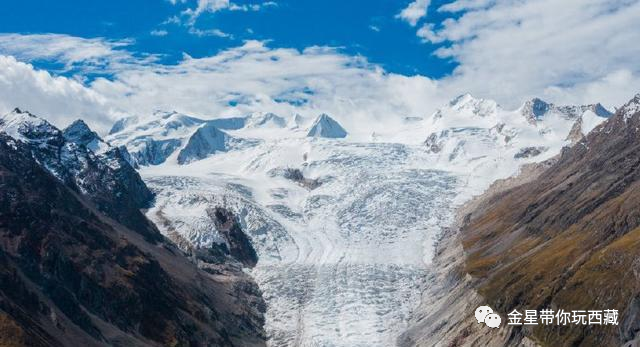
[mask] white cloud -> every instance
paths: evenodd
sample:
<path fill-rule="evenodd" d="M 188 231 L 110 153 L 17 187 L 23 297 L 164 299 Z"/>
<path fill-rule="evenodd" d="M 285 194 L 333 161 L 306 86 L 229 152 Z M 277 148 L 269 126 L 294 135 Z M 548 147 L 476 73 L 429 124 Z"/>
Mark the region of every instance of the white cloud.
<path fill-rule="evenodd" d="M 409 23 L 410 25 L 415 26 L 419 20 L 427 15 L 427 11 L 430 4 L 432 0 L 416 0 L 411 3 L 398 14 L 397 17 Z"/>
<path fill-rule="evenodd" d="M 203 37 L 211 36 L 225 38 L 233 38 L 233 36 L 218 29 L 198 29 L 194 27 L 190 27 L 188 31 L 191 34 L 196 36 Z"/>
<path fill-rule="evenodd" d="M 587 104 L 596 101 L 602 101 L 608 108 L 613 109 L 622 105 L 628 101 L 632 96 L 640 91 L 640 74 L 626 69 L 620 69 L 607 74 L 597 80 L 589 81 L 565 87 L 553 86 L 546 88 L 540 95 L 551 100 L 563 101 L 564 103 L 575 104 Z"/>
<path fill-rule="evenodd" d="M 636 44 L 640 39 L 640 0 L 534 0 L 530 1 L 506 0 L 496 2 L 459 0 L 443 7 L 452 11 L 461 8 L 466 10 L 461 16 L 453 17 L 439 24 L 427 23 L 417 33 L 427 41 L 444 44 L 437 55 L 460 63 L 452 75 L 440 82 L 452 90 L 466 90 L 483 96 L 495 98 L 508 106 L 513 106 L 526 97 L 537 96 L 562 99 L 555 101 L 579 100 L 581 96 L 568 94 L 598 89 L 601 85 L 618 86 L 616 92 L 626 99 L 638 92 L 631 87 L 636 85 L 640 70 L 637 59 L 640 54 L 640 46 Z M 611 83 L 620 72 L 628 78 L 630 88 L 625 88 L 620 84 Z M 614 93 L 605 93 L 601 96 L 593 95 L 591 101 L 609 99 Z"/>
<path fill-rule="evenodd" d="M 106 99 L 98 93 L 76 81 L 63 77 L 53 77 L 48 72 L 34 69 L 31 65 L 18 61 L 13 57 L 0 55 L 0 114 L 5 114 L 14 108 L 19 107 L 46 118 L 57 126 L 62 127 L 79 118 L 85 119 L 97 129 L 104 132 L 119 115 L 111 110 Z"/>
<path fill-rule="evenodd" d="M 456 0 L 456 1 L 442 5 L 437 11 L 444 12 L 458 12 L 468 10 L 474 10 L 488 7 L 492 4 L 494 4 L 496 0 Z"/>
<path fill-rule="evenodd" d="M 130 53 L 125 50 L 116 50 L 132 44 L 131 40 L 110 41 L 101 38 L 87 39 L 58 34 L 36 34 L 32 35 L 10 34 L 0 34 L 0 53 L 9 54 L 18 57 L 19 59 L 29 61 L 37 59 L 43 59 L 54 60 L 66 64 L 72 64 L 81 62 L 96 65 L 105 65 L 113 61 L 120 61 L 130 59 L 131 57 Z"/>
<path fill-rule="evenodd" d="M 277 3 L 272 1 L 268 1 L 258 4 L 238 4 L 228 0 L 198 0 L 195 8 L 188 8 L 181 13 L 189 17 L 189 24 L 194 24 L 198 17 L 204 13 L 215 13 L 223 10 L 232 11 L 241 11 L 245 12 L 252 11 L 258 11 L 264 8 L 277 6 Z"/>
<path fill-rule="evenodd" d="M 149 33 L 153 36 L 155 36 L 162 37 L 168 35 L 168 31 L 166 30 L 153 30 Z"/>
<path fill-rule="evenodd" d="M 109 40 L 102 38 L 83 38 L 60 34 L 31 34 L 27 35 L 17 34 L 0 34 L 0 54 L 13 56 L 22 61 L 30 62 L 38 60 L 45 60 L 57 63 L 62 65 L 60 69 L 64 71 L 78 70 L 82 72 L 98 71 L 107 73 L 123 69 L 129 66 L 154 62 L 158 57 L 154 55 L 148 55 L 136 56 L 126 49 L 135 42 L 129 39 L 121 40 Z"/>
<path fill-rule="evenodd" d="M 438 83 L 428 78 L 419 76 L 411 77 L 386 73 L 377 66 L 371 65 L 361 58 L 343 55 L 330 48 L 313 47 L 300 51 L 293 49 L 272 49 L 257 41 L 249 41 L 242 46 L 224 51 L 212 57 L 195 59 L 187 56 L 182 62 L 174 66 L 157 66 L 152 69 L 129 71 L 122 71 L 114 81 L 99 79 L 92 84 L 92 89 L 98 92 L 120 108 L 138 114 L 147 114 L 156 109 L 175 110 L 204 117 L 216 117 L 224 115 L 237 115 L 255 111 L 269 111 L 287 116 L 296 112 L 310 116 L 323 112 L 331 113 L 352 129 L 377 127 L 375 120 L 399 121 L 405 116 L 423 116 L 432 112 L 449 98 L 439 94 Z"/>
<path fill-rule="evenodd" d="M 422 31 L 423 39 L 439 43 L 438 55 L 459 64 L 451 75 L 437 80 L 422 76 L 406 76 L 390 73 L 358 56 L 349 56 L 327 47 L 312 47 L 302 50 L 267 47 L 264 42 L 252 41 L 209 57 L 193 58 L 186 55 L 178 64 L 166 66 L 127 52 L 123 46 L 102 39 L 88 40 L 63 36 L 48 36 L 48 40 L 12 37 L 13 45 L 0 42 L 0 46 L 28 60 L 55 59 L 91 67 L 96 60 L 114 60 L 121 63 L 104 63 L 114 71 L 111 79 L 99 78 L 84 87 L 80 82 L 57 78 L 14 61 L 0 70 L 0 90 L 16 90 L 15 94 L 0 95 L 1 106 L 5 108 L 19 106 L 47 115 L 49 111 L 63 121 L 83 114 L 98 125 L 111 121 L 115 112 L 144 115 L 158 109 L 175 110 L 204 117 L 216 117 L 256 111 L 268 111 L 286 115 L 298 112 L 306 116 L 328 111 L 350 129 L 384 127 L 388 123 L 375 120 L 397 121 L 406 116 L 421 116 L 429 114 L 452 97 L 465 92 L 496 100 L 505 107 L 518 107 L 525 99 L 536 96 L 558 103 L 591 103 L 600 101 L 609 106 L 620 105 L 640 90 L 640 66 L 636 63 L 640 52 L 640 27 L 636 24 L 640 15 L 640 5 L 637 0 L 601 1 L 596 0 L 532 1 L 506 0 L 496 3 L 457 0 L 456 5 L 445 8 L 442 13 L 456 13 L 443 23 L 427 23 Z M 67 42 L 76 42 L 82 49 L 69 53 L 59 47 L 75 48 Z M 17 67 L 26 72 L 10 75 Z"/>

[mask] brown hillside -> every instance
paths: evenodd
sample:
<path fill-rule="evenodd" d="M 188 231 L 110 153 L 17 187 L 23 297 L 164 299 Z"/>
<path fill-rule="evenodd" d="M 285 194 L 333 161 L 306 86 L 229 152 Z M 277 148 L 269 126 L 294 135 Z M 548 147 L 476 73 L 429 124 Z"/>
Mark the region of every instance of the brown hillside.
<path fill-rule="evenodd" d="M 592 310 L 617 309 L 620 313 L 620 326 L 540 326 L 524 332 L 544 346 L 617 346 L 634 338 L 640 326 L 640 228 L 640 112 L 636 112 L 640 101 L 639 95 L 574 147 L 565 149 L 558 161 L 533 181 L 509 190 L 495 197 L 468 217 L 463 230 L 463 245 L 467 254 L 466 267 L 468 272 L 478 280 L 478 289 L 499 312 L 505 314 L 514 310 L 537 309 Z"/>

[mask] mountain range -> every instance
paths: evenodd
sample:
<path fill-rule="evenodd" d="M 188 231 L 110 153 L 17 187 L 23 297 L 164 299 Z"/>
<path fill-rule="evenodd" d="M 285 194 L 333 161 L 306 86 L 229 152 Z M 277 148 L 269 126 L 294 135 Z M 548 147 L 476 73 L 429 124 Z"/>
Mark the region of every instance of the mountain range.
<path fill-rule="evenodd" d="M 634 268 L 633 233 L 636 227 L 633 200 L 635 157 L 640 102 L 637 98 L 612 113 L 601 105 L 561 106 L 533 98 L 514 110 L 505 110 L 498 103 L 464 94 L 425 117 L 407 117 L 383 133 L 366 134 L 368 129 L 343 127 L 341 115 L 282 116 L 266 112 L 223 118 L 205 119 L 170 111 L 119 119 L 104 139 L 79 120 L 61 130 L 39 117 L 18 109 L 0 118 L 1 171 L 0 260 L 11 285 L 0 288 L 0 330 L 21 335 L 20 345 L 223 345 L 256 346 L 324 345 L 331 346 L 448 345 L 501 344 L 586 345 L 621 343 L 635 339 L 635 301 L 623 301 L 636 296 L 634 271 L 607 278 Z M 469 325 L 470 307 L 481 299 L 502 313 L 515 307 L 575 307 L 595 302 L 621 308 L 622 329 L 509 329 L 498 337 Z M 451 308 L 456 312 L 433 311 L 436 307 Z M 486 190 L 469 205 L 458 207 Z"/>
<path fill-rule="evenodd" d="M 62 130 L 29 113 L 17 109 L 0 119 L 0 268 L 0 343 L 9 346 L 209 346 L 213 345 L 260 346 L 265 344 L 262 317 L 264 305 L 257 287 L 241 270 L 225 264 L 205 266 L 205 257 L 189 257 L 163 236 L 140 210 L 153 204 L 153 194 L 123 155 L 123 151 L 104 142 L 80 120 Z"/>

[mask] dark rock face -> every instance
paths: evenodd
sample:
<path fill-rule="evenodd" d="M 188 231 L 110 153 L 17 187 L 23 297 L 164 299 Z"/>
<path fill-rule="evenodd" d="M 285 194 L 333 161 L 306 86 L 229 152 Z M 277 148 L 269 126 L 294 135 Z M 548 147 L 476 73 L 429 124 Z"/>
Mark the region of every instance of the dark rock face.
<path fill-rule="evenodd" d="M 584 136 L 582 132 L 582 126 L 583 122 L 582 117 L 579 117 L 574 124 L 571 129 L 568 135 L 567 136 L 566 140 L 570 142 L 572 145 L 580 141 Z"/>
<path fill-rule="evenodd" d="M 257 264 L 258 258 L 257 254 L 246 234 L 242 230 L 239 222 L 234 214 L 230 211 L 221 207 L 207 210 L 208 215 L 215 223 L 217 229 L 220 234 L 225 240 L 228 247 L 227 252 L 233 257 L 238 260 L 244 265 L 249 267 L 253 267 Z"/>
<path fill-rule="evenodd" d="M 152 228 L 143 231 L 133 229 L 141 226 L 136 224 L 126 227 L 94 207 L 102 202 L 55 177 L 33 158 L 32 146 L 0 134 L 0 344 L 21 346 L 264 346 L 263 322 L 260 308 L 262 302 L 255 286 L 245 277 L 227 277 L 223 279 L 199 270 L 174 246 L 168 243 Z M 118 218 L 127 215 L 122 208 L 113 211 Z M 5 332 L 15 336 L 8 344 L 4 344 Z M 103 190 L 104 194 L 118 192 Z"/>
<path fill-rule="evenodd" d="M 548 150 L 548 148 L 543 146 L 540 146 L 536 147 L 525 147 L 520 149 L 514 156 L 515 159 L 526 158 L 534 157 L 539 155 L 547 150 Z"/>
<path fill-rule="evenodd" d="M 526 102 L 524 108 L 525 113 L 530 121 L 534 121 L 538 119 L 548 112 L 551 106 L 551 105 L 542 100 L 538 98 L 535 98 Z"/>
<path fill-rule="evenodd" d="M 448 135 L 449 130 L 443 130 L 440 134 L 436 133 L 431 133 L 427 138 L 424 143 L 424 144 L 428 150 L 432 153 L 438 153 L 442 150 L 443 144 L 442 136 L 443 137 L 449 136 Z"/>
<path fill-rule="evenodd" d="M 176 150 L 182 145 L 181 141 L 177 139 L 157 140 L 148 138 L 137 140 L 135 145 L 141 148 L 132 155 L 138 165 L 157 165 L 161 164 Z"/>
<path fill-rule="evenodd" d="M 18 138 L 11 140 L 23 143 L 29 148 L 32 157 L 63 183 L 75 191 L 88 197 L 99 210 L 119 222 L 141 233 L 150 240 L 160 240 L 161 236 L 154 226 L 146 218 L 138 209 L 148 207 L 153 199 L 153 194 L 146 186 L 137 172 L 129 163 L 121 150 L 102 143 L 105 149 L 104 153 L 97 153 L 86 147 L 90 143 L 103 141 L 81 121 L 75 122 L 63 132 L 46 121 L 26 112 L 15 110 L 13 112 L 0 119 L 0 132 L 4 131 Z"/>
<path fill-rule="evenodd" d="M 637 271 L 640 250 L 640 95 L 617 111 L 615 115 L 595 129 L 573 147 L 564 149 L 558 161 L 543 172 L 537 179 L 511 189 L 494 197 L 470 215 L 463 229 L 463 245 L 467 254 L 466 271 L 476 279 L 478 289 L 492 307 L 500 312 L 510 312 L 514 309 L 535 309 L 592 310 L 617 309 L 620 313 L 620 326 L 603 326 L 573 325 L 565 327 L 553 325 L 521 329 L 515 332 L 530 336 L 544 345 L 555 346 L 617 346 L 638 338 L 638 299 L 640 295 L 640 271 Z"/>
<path fill-rule="evenodd" d="M 62 131 L 64 138 L 71 142 L 75 143 L 79 145 L 87 146 L 95 141 L 102 141 L 96 132 L 92 131 L 84 121 L 78 119 Z"/>
<path fill-rule="evenodd" d="M 281 177 L 290 180 L 307 189 L 312 190 L 317 188 L 321 186 L 323 182 L 320 178 L 309 178 L 305 177 L 301 169 L 296 168 L 286 167 L 284 168 L 280 167 L 270 170 L 268 174 L 272 177 Z"/>
<path fill-rule="evenodd" d="M 300 169 L 292 168 L 286 168 L 283 174 L 284 178 L 291 180 L 301 185 L 306 188 L 311 190 L 315 189 L 323 183 L 318 179 L 311 179 L 305 177 Z"/>
<path fill-rule="evenodd" d="M 577 119 L 585 112 L 589 110 L 596 114 L 597 116 L 607 118 L 613 114 L 610 112 L 600 104 L 596 104 L 575 106 L 561 106 L 546 102 L 538 98 L 534 98 L 525 102 L 522 108 L 522 113 L 528 121 L 529 123 L 534 124 L 545 117 L 548 112 L 555 112 L 560 114 L 567 119 Z"/>

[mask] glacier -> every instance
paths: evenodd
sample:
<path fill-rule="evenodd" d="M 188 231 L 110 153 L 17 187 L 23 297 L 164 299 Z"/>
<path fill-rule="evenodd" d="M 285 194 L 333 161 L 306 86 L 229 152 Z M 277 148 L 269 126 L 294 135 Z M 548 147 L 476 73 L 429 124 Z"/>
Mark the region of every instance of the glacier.
<path fill-rule="evenodd" d="M 404 330 L 413 309 L 419 305 L 422 291 L 430 280 L 434 243 L 442 229 L 451 223 L 455 208 L 475 194 L 482 192 L 492 181 L 515 174 L 522 165 L 547 159 L 559 153 L 562 147 L 571 145 L 608 116 L 598 105 L 563 107 L 532 100 L 515 110 L 503 110 L 495 101 L 479 99 L 467 94 L 455 99 L 431 115 L 398 117 L 384 132 L 374 132 L 364 124 L 358 129 L 342 129 L 338 116 L 329 122 L 321 115 L 308 127 L 304 126 L 306 117 L 296 114 L 289 119 L 268 113 L 208 120 L 176 114 L 162 113 L 142 121 L 123 120 L 106 139 L 114 145 L 126 146 L 134 157 L 139 154 L 139 141 L 178 141 L 178 146 L 164 153 L 162 161 L 141 163 L 140 174 L 156 195 L 155 203 L 146 213 L 165 235 L 178 235 L 198 248 L 224 242 L 206 212 L 209 207 L 224 206 L 238 216 L 259 257 L 256 268 L 246 270 L 257 280 L 267 304 L 266 325 L 270 346 L 391 346 Z M 223 132 L 239 144 L 193 156 L 190 161 L 180 162 L 178 156 L 188 145 L 189 139 L 206 127 L 222 128 L 207 122 L 231 125 Z M 307 136 L 319 123 L 344 131 L 344 136 Z M 206 137 L 202 143 L 220 145 Z M 569 132 L 575 132 L 575 140 L 569 139 Z"/>

